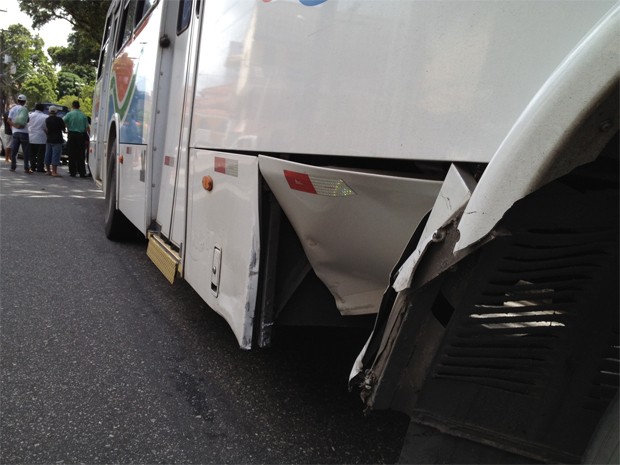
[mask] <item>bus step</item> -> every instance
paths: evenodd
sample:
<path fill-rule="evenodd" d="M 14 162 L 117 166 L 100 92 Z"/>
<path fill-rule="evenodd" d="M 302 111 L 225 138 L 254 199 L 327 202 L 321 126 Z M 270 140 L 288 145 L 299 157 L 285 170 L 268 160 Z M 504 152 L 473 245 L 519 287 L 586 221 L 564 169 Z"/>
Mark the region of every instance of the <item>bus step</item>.
<path fill-rule="evenodd" d="M 176 276 L 180 260 L 180 255 L 164 242 L 164 241 L 160 236 L 154 233 L 148 233 L 149 238 L 147 250 L 147 255 L 172 285 Z"/>

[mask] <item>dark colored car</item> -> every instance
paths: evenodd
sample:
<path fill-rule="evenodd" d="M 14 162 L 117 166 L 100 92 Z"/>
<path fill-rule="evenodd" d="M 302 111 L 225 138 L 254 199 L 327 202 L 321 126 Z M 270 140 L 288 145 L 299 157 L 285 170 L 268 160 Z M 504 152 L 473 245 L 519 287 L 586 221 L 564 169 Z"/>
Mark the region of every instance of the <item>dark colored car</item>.
<path fill-rule="evenodd" d="M 58 116 L 62 118 L 71 110 L 66 106 L 55 103 L 43 103 L 41 104 L 45 107 L 43 111 L 45 114 L 49 114 L 49 107 L 53 105 L 54 106 L 56 106 L 57 110 L 57 116 Z"/>

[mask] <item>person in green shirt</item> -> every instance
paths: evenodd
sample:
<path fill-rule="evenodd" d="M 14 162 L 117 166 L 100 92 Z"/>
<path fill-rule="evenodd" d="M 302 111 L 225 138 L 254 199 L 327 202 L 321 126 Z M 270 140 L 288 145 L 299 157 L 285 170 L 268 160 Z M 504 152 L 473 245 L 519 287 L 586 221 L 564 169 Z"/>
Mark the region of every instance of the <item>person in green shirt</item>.
<path fill-rule="evenodd" d="M 89 126 L 88 119 L 84 113 L 80 110 L 80 104 L 77 100 L 72 102 L 72 110 L 63 117 L 68 133 L 67 145 L 68 161 L 70 176 L 75 177 L 77 173 L 81 177 L 88 177 L 85 170 L 85 146 L 89 133 Z"/>

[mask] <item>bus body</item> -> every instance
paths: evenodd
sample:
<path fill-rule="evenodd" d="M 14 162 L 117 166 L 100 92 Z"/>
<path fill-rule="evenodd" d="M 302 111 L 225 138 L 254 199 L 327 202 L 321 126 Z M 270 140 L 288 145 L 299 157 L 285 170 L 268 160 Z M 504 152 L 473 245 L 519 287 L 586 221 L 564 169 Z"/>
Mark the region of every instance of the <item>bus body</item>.
<path fill-rule="evenodd" d="M 106 20 L 93 103 L 90 167 L 106 198 L 105 232 L 113 240 L 135 228 L 150 239 L 147 253 L 170 281 L 183 277 L 214 311 L 225 317 L 241 348 L 267 347 L 278 325 L 375 326 L 352 371 L 351 379 L 369 408 L 394 408 L 407 412 L 413 420 L 474 440 L 543 460 L 578 460 L 618 386 L 618 331 L 602 334 L 617 325 L 617 234 L 618 32 L 618 5 L 611 1 L 522 1 L 222 0 L 113 0 Z M 564 413 L 584 401 L 564 365 L 591 381 L 584 367 L 603 361 L 607 377 L 587 413 Z M 595 293 L 582 282 L 569 292 L 562 287 L 569 277 L 552 279 L 543 272 L 561 266 L 585 266 L 577 275 L 600 284 Z M 591 312 L 583 297 L 568 318 L 566 293 L 593 297 L 605 311 Z M 572 263 L 587 243 L 600 244 L 589 266 Z M 569 434 L 552 433 L 560 421 L 580 422 L 579 431 Z M 602 345 L 575 359 L 578 346 L 605 339 Z M 519 408 L 498 421 L 499 402 L 512 403 Z M 516 254 L 525 257 L 514 265 L 496 263 Z M 563 399 L 547 409 L 543 420 L 539 411 L 552 398 Z M 597 330 L 583 331 L 583 321 L 595 321 Z M 572 185 L 570 196 L 557 187 Z M 526 251 L 513 249 L 515 237 Z M 581 205 L 578 216 L 567 207 Z M 522 426 L 536 423 L 535 432 Z"/>

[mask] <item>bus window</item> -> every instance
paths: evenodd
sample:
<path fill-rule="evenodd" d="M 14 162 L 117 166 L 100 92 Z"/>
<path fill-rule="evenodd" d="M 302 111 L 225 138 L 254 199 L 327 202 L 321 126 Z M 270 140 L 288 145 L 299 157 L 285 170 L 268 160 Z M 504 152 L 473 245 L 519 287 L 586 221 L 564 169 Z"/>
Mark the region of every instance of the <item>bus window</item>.
<path fill-rule="evenodd" d="M 193 1 L 191 0 L 180 0 L 179 7 L 177 23 L 177 35 L 181 34 L 184 30 L 188 28 L 191 18 L 192 5 Z"/>
<path fill-rule="evenodd" d="M 109 39 L 111 26 L 112 15 L 109 15 L 107 19 L 104 33 L 104 37 L 102 43 L 107 43 Z"/>
<path fill-rule="evenodd" d="M 143 0 L 144 5 L 143 6 L 142 13 L 142 17 L 146 16 L 146 15 L 156 2 L 156 0 Z"/>
<path fill-rule="evenodd" d="M 100 77 L 105 63 L 105 59 L 108 47 L 109 38 L 111 25 L 111 20 L 112 16 L 110 15 L 107 19 L 104 34 L 99 60 L 97 74 L 97 80 Z"/>
<path fill-rule="evenodd" d="M 130 0 L 125 9 L 123 13 L 118 39 L 116 46 L 116 53 L 120 50 L 121 46 L 131 38 L 133 30 L 135 23 L 135 19 L 137 0 Z"/>
<path fill-rule="evenodd" d="M 138 0 L 138 3 L 136 7 L 135 20 L 135 30 L 137 30 L 140 23 L 150 12 L 153 6 L 156 2 L 156 0 Z"/>

